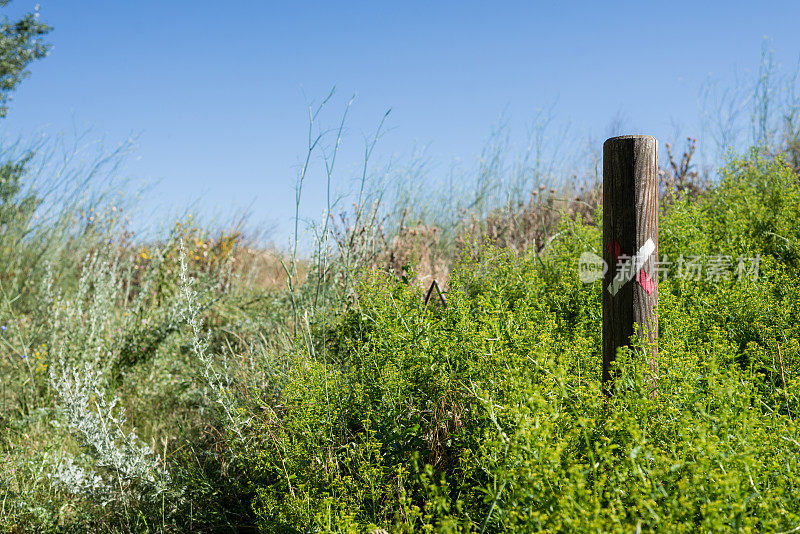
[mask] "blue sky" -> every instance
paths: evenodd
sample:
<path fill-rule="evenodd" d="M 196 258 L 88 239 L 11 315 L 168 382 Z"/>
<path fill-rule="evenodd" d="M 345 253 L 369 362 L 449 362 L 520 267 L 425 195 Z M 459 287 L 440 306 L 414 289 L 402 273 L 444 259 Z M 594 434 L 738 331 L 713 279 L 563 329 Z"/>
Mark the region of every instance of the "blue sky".
<path fill-rule="evenodd" d="M 32 75 L 18 90 L 2 128 L 6 138 L 91 128 L 91 135 L 113 144 L 135 134 L 138 143 L 123 172 L 139 181 L 155 183 L 146 204 L 164 217 L 190 204 L 200 213 L 227 213 L 250 206 L 255 220 L 276 222 L 275 242 L 286 245 L 294 209 L 293 184 L 305 153 L 308 103 L 319 102 L 335 84 L 337 93 L 321 118 L 323 126 L 334 127 L 351 94 L 356 97 L 349 113 L 336 187 L 344 190 L 357 170 L 365 135 L 371 134 L 389 107 L 388 130 L 375 149 L 375 164 L 402 160 L 423 144 L 434 169 L 448 169 L 453 161 L 474 162 L 501 113 L 520 138 L 538 109 L 552 107 L 556 130 L 569 124 L 571 140 L 595 139 L 599 149 L 614 117 L 621 117 L 626 132 L 653 134 L 665 141 L 672 139 L 677 124 L 683 135 L 698 135 L 698 96 L 703 83 L 713 77 L 723 86 L 733 84 L 734 75 L 757 69 L 765 36 L 778 63 L 791 70 L 800 56 L 800 1 L 600 2 L 274 2 L 38 1 L 42 19 L 54 26 L 52 55 L 32 66 Z M 324 209 L 324 179 L 318 168 L 309 179 L 303 211 L 310 218 Z M 37 2 L 15 0 L 6 10 L 10 15 L 32 8 Z"/>

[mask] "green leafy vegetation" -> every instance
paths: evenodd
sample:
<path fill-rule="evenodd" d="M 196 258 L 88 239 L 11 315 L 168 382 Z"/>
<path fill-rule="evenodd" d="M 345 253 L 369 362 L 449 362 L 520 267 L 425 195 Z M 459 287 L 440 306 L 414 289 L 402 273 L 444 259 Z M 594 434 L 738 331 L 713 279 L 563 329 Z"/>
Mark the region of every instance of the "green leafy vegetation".
<path fill-rule="evenodd" d="M 119 234 L 88 230 L 72 238 L 91 241 L 82 259 L 61 262 L 56 259 L 3 272 L 3 527 L 13 531 L 79 529 L 122 531 L 247 528 L 268 532 L 343 531 L 695 531 L 700 530 L 789 531 L 800 524 L 799 402 L 800 376 L 798 261 L 800 183 L 789 165 L 755 151 L 728 164 L 718 185 L 691 197 L 670 191 L 662 204 L 660 250 L 666 256 L 733 257 L 730 275 L 715 280 L 666 277 L 660 285 L 659 394 L 649 396 L 644 363 L 635 345 L 620 354 L 613 398 L 605 401 L 600 385 L 601 286 L 579 281 L 577 257 L 601 246 L 600 213 L 562 217 L 548 246 L 517 251 L 492 244 L 466 248 L 452 270 L 446 304 L 425 303 L 412 271 L 400 277 L 375 268 L 355 273 L 356 285 L 349 300 L 325 299 L 325 307 L 308 308 L 315 294 L 335 291 L 308 281 L 296 287 L 295 305 L 304 310 L 295 324 L 292 300 L 285 292 L 253 282 L 253 266 L 242 268 L 245 248 L 236 235 L 211 236 L 190 224 L 179 224 L 166 240 L 146 247 L 115 241 Z M 757 275 L 736 276 L 736 257 L 761 258 Z M 38 232 L 16 241 L 23 250 L 36 251 Z"/>
<path fill-rule="evenodd" d="M 359 287 L 357 303 L 322 334 L 314 353 L 301 350 L 283 388 L 283 404 L 260 424 L 267 441 L 253 466 L 261 476 L 254 505 L 264 530 L 284 531 L 300 524 L 345 531 L 376 524 L 393 531 L 523 530 L 528 531 L 645 531 L 790 530 L 800 522 L 797 410 L 797 278 L 794 260 L 783 245 L 797 242 L 798 232 L 783 217 L 799 215 L 798 179 L 782 162 L 768 162 L 755 155 L 731 164 L 721 185 L 699 200 L 674 203 L 663 214 L 661 248 L 665 254 L 763 255 L 764 265 L 757 279 L 708 282 L 668 279 L 660 285 L 661 324 L 659 394 L 648 396 L 644 363 L 634 350 L 619 360 L 621 376 L 611 402 L 605 404 L 600 387 L 600 282 L 586 286 L 578 280 L 576 259 L 583 250 L 600 247 L 600 231 L 576 221 L 565 221 L 558 242 L 544 252 L 517 255 L 488 245 L 479 260 L 457 267 L 445 309 L 425 308 L 415 287 L 376 274 Z"/>

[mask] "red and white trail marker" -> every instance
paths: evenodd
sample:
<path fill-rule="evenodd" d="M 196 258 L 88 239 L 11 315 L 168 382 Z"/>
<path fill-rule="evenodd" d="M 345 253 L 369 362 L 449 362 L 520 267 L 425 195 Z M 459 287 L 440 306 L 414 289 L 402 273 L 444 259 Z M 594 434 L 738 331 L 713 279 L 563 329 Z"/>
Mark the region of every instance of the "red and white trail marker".
<path fill-rule="evenodd" d="M 611 295 L 615 296 L 622 286 L 635 276 L 636 280 L 642 288 L 646 291 L 648 295 L 652 294 L 655 289 L 655 284 L 649 276 L 644 268 L 645 264 L 649 258 L 655 251 L 656 247 L 652 239 L 648 239 L 642 247 L 637 252 L 635 256 L 629 258 L 621 265 L 619 270 L 611 283 L 607 288 Z M 609 250 L 616 263 L 621 255 L 621 248 L 617 242 L 613 241 L 609 246 Z"/>

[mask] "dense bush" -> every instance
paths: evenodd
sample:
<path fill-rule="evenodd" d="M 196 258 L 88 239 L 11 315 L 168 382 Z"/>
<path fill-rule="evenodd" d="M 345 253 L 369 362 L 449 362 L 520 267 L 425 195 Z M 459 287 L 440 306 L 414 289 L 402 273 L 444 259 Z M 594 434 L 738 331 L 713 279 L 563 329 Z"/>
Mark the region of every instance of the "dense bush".
<path fill-rule="evenodd" d="M 584 250 L 599 250 L 600 231 L 574 220 L 563 223 L 558 240 L 542 253 L 516 254 L 487 245 L 478 263 L 461 264 L 455 271 L 446 308 L 424 306 L 415 287 L 374 272 L 361 283 L 356 304 L 311 335 L 318 341 L 295 354 L 279 400 L 249 429 L 264 440 L 257 454 L 246 459 L 256 489 L 254 508 L 264 531 L 359 530 L 370 525 L 396 531 L 438 530 L 627 531 L 790 530 L 800 524 L 798 440 L 798 298 L 795 249 L 799 236 L 800 190 L 796 176 L 782 163 L 763 160 L 754 154 L 729 166 L 719 187 L 699 199 L 665 203 L 661 229 L 661 253 L 670 256 L 732 257 L 729 276 L 719 280 L 687 280 L 669 276 L 660 284 L 660 369 L 658 395 L 648 396 L 643 362 L 635 349 L 621 355 L 613 400 L 604 402 L 599 381 L 601 318 L 600 282 L 583 285 L 577 275 L 577 259 Z M 761 255 L 759 275 L 736 277 L 737 258 Z"/>

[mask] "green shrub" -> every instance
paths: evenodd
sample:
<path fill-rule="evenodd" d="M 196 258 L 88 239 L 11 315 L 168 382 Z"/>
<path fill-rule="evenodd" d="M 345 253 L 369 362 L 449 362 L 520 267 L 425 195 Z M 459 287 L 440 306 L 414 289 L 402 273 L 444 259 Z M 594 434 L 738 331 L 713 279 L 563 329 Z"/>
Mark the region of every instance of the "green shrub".
<path fill-rule="evenodd" d="M 800 436 L 798 432 L 798 286 L 796 246 L 800 225 L 800 187 L 796 176 L 780 161 L 767 161 L 754 154 L 727 167 L 720 185 L 699 199 L 666 203 L 661 218 L 661 254 L 762 257 L 757 278 L 689 281 L 670 276 L 660 284 L 659 392 L 648 396 L 644 364 L 635 349 L 621 352 L 613 399 L 605 402 L 600 388 L 601 283 L 581 284 L 577 275 L 577 259 L 583 250 L 600 250 L 600 229 L 566 219 L 555 242 L 540 255 L 484 247 L 478 262 L 460 265 L 451 281 L 447 308 L 425 307 L 416 288 L 376 272 L 363 278 L 356 302 L 325 328 L 319 327 L 295 355 L 280 398 L 250 430 L 263 441 L 258 454 L 246 458 L 256 496 L 253 505 L 264 531 L 357 531 L 378 526 L 393 531 L 707 531 L 732 530 L 752 532 L 790 530 L 800 524 Z"/>

